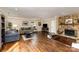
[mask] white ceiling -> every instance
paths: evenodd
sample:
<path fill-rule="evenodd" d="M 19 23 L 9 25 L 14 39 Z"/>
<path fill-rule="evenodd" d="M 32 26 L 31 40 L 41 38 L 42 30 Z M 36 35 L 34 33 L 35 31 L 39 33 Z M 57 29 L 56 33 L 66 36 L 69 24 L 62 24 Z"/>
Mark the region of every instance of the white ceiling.
<path fill-rule="evenodd" d="M 61 15 L 65 15 L 75 13 L 79 13 L 79 8 L 77 7 L 0 7 L 0 9 L 1 13 L 2 13 L 9 16 L 23 17 L 31 17 L 35 18 L 39 17 L 44 18 L 53 17 Z"/>

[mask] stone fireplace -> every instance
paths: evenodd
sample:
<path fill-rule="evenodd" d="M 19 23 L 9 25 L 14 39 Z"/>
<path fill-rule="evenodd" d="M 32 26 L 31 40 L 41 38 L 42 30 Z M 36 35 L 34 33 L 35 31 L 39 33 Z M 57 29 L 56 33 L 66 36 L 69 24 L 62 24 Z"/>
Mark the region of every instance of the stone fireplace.
<path fill-rule="evenodd" d="M 72 29 L 65 29 L 64 31 L 64 35 L 70 36 L 77 37 L 77 31 Z"/>

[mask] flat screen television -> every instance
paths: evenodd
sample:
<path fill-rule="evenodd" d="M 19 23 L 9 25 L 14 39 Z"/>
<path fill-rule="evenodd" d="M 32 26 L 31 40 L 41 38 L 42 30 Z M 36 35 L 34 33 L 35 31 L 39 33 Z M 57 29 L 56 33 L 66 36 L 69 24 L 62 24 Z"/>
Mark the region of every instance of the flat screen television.
<path fill-rule="evenodd" d="M 76 36 L 76 31 L 74 30 L 69 29 L 65 29 L 65 35 L 72 36 Z"/>
<path fill-rule="evenodd" d="M 46 29 L 47 25 L 48 24 L 43 24 L 43 28 L 44 26 Z"/>

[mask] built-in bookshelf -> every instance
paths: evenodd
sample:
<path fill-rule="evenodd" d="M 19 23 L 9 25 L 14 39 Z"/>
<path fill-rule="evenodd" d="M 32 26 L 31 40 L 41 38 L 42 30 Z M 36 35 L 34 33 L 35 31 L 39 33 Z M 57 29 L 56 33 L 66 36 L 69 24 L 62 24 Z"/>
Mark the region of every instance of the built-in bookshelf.
<path fill-rule="evenodd" d="M 2 41 L 4 44 L 5 40 L 5 16 L 3 15 L 1 15 L 1 31 Z"/>
<path fill-rule="evenodd" d="M 3 47 L 4 42 L 5 44 L 5 16 L 4 15 L 0 15 L 0 51 Z"/>
<path fill-rule="evenodd" d="M 71 30 L 73 30 L 75 33 L 74 37 L 79 37 L 79 15 L 78 14 L 74 14 L 72 15 L 60 16 L 58 18 L 58 29 L 57 30 L 58 34 L 65 35 L 65 31 L 66 29 Z"/>

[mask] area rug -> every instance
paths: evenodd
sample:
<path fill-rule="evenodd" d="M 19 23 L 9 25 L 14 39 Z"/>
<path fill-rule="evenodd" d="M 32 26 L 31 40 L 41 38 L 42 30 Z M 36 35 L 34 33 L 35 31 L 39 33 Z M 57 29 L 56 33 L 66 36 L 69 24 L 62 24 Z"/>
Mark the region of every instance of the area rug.
<path fill-rule="evenodd" d="M 29 38 L 25 38 L 27 37 L 24 35 L 22 35 L 22 37 L 24 41 L 27 40 L 31 40 L 32 38 L 33 37 Z"/>

